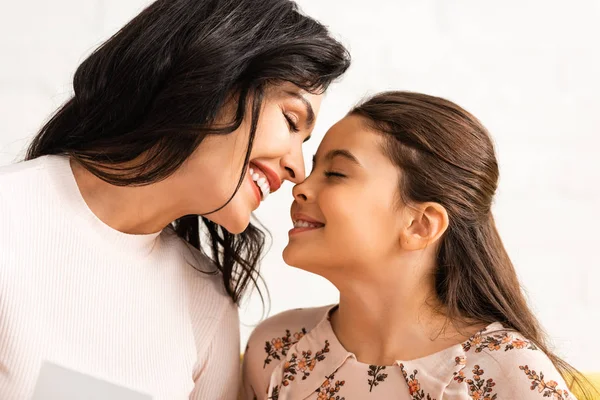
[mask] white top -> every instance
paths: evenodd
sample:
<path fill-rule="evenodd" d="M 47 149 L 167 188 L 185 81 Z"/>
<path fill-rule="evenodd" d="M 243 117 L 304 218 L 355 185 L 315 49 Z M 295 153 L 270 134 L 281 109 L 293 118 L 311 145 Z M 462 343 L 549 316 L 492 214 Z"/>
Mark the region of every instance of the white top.
<path fill-rule="evenodd" d="M 41 365 L 47 361 L 150 395 L 154 399 L 236 399 L 239 370 L 239 325 L 237 308 L 225 293 L 220 274 L 209 274 L 216 269 L 209 259 L 168 230 L 152 235 L 130 235 L 114 230 L 97 218 L 87 206 L 78 188 L 67 157 L 49 156 L 0 168 L 0 399 L 28 399 L 32 396 Z"/>

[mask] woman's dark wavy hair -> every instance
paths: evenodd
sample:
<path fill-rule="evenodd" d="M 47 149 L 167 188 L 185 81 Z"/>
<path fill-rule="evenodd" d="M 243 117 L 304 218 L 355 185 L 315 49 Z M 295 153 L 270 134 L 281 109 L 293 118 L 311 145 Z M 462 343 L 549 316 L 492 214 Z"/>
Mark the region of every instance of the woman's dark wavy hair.
<path fill-rule="evenodd" d="M 349 52 L 330 35 L 326 27 L 301 13 L 294 2 L 287 0 L 157 0 L 102 45 L 79 66 L 73 79 L 74 94 L 41 129 L 28 149 L 26 160 L 46 155 L 68 155 L 98 177 L 114 185 L 146 185 L 166 178 L 179 168 L 209 134 L 229 134 L 239 127 L 250 109 L 251 129 L 244 169 L 248 162 L 265 91 L 269 85 L 290 82 L 312 93 L 322 92 L 350 66 Z M 223 277 L 225 288 L 234 301 L 238 301 L 250 282 L 256 283 L 257 267 L 265 241 L 264 233 L 251 224 L 242 234 L 234 235 L 204 217 L 189 215 L 174 221 L 173 226 L 178 235 L 200 250 L 200 220 L 205 224 L 211 242 L 212 256 Z M 214 121 L 232 95 L 237 99 L 237 108 L 231 124 L 215 127 Z M 238 188 L 244 180 L 241 173 Z"/>

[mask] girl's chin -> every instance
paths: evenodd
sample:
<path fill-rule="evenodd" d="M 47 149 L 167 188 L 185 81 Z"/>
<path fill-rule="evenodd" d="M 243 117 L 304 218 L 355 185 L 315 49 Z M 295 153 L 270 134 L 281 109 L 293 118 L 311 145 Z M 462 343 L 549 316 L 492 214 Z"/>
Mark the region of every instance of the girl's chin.
<path fill-rule="evenodd" d="M 306 254 L 304 254 L 299 246 L 291 246 L 288 244 L 284 249 L 282 255 L 283 260 L 286 264 L 296 268 L 303 269 L 305 265 L 310 263 L 310 260 L 307 259 Z"/>

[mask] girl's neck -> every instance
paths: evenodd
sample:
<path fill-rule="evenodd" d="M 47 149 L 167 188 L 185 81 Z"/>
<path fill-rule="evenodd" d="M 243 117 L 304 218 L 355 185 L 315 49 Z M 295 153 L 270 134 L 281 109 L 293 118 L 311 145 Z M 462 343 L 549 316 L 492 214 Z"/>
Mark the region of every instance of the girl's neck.
<path fill-rule="evenodd" d="M 390 365 L 399 360 L 408 361 L 424 357 L 463 342 L 483 327 L 483 324 L 458 326 L 447 318 L 443 307 L 435 298 L 433 284 L 417 284 L 399 280 L 388 279 L 387 282 L 403 283 L 394 285 L 379 283 L 371 286 L 363 281 L 353 286 L 347 283 L 340 290 L 340 300 L 339 307 L 333 314 L 331 318 L 332 327 L 341 344 L 349 351 L 355 354 L 359 361 L 375 365 Z"/>

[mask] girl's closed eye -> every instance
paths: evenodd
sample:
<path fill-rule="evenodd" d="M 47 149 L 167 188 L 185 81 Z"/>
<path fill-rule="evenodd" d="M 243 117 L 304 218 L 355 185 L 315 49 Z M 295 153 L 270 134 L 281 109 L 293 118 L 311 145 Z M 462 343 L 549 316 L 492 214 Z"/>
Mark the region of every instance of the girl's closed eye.
<path fill-rule="evenodd" d="M 339 172 L 333 171 L 325 171 L 324 174 L 327 178 L 346 178 L 347 176 Z"/>

